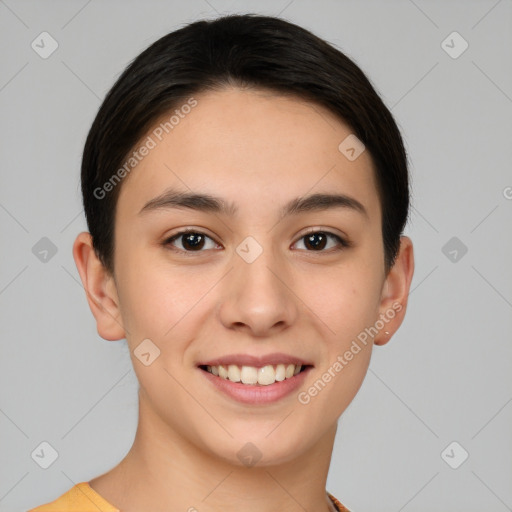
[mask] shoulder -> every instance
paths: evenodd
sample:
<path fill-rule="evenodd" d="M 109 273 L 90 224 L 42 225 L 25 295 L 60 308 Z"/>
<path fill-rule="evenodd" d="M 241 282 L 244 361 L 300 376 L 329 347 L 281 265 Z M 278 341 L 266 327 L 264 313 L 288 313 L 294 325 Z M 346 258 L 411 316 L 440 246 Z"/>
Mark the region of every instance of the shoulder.
<path fill-rule="evenodd" d="M 99 509 L 103 512 L 118 512 L 120 511 L 109 503 L 92 489 L 87 482 L 80 482 L 71 488 L 55 500 L 31 509 L 27 512 L 98 512 Z"/>
<path fill-rule="evenodd" d="M 327 493 L 329 497 L 334 504 L 338 512 L 350 512 L 340 501 L 331 494 L 329 493 Z"/>
<path fill-rule="evenodd" d="M 31 509 L 26 512 L 96 512 L 100 510 L 103 512 L 121 512 L 117 508 L 112 505 L 103 498 L 90 487 L 88 482 L 81 482 L 71 488 L 55 500 Z M 343 504 L 328 492 L 329 497 L 336 507 L 339 512 L 350 512 Z"/>

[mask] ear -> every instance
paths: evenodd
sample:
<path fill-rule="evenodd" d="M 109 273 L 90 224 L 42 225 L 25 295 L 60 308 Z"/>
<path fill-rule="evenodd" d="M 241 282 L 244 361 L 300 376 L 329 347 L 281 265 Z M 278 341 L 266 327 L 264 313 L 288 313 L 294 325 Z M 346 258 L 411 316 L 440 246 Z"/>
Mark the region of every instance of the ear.
<path fill-rule="evenodd" d="M 110 341 L 120 340 L 125 337 L 125 331 L 123 327 L 116 286 L 113 276 L 109 273 L 98 258 L 92 244 L 92 236 L 87 232 L 82 232 L 77 237 L 73 245 L 73 256 L 85 290 L 89 306 L 96 320 L 98 334 L 103 338 Z"/>
<path fill-rule="evenodd" d="M 406 310 L 409 292 L 414 270 L 414 264 L 413 247 L 411 239 L 406 236 L 401 236 L 399 253 L 392 268 L 389 271 L 383 286 L 379 311 L 379 318 L 385 325 L 374 338 L 374 345 L 383 345 L 387 343 L 400 326 L 404 318 Z"/>

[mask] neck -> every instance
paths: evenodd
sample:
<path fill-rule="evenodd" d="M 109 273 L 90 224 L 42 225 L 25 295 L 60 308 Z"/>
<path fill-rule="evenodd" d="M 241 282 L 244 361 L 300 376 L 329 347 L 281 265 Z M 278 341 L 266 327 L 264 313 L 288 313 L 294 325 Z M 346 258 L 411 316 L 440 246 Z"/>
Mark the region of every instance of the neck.
<path fill-rule="evenodd" d="M 326 512 L 333 510 L 325 488 L 336 431 L 336 423 L 309 449 L 281 464 L 262 467 L 257 466 L 247 467 L 230 464 L 189 441 L 163 422 L 139 392 L 139 422 L 134 442 L 128 454 L 117 466 L 107 473 L 90 481 L 90 486 L 113 505 L 125 512 L 148 510 L 156 512 L 174 510 L 210 512 L 214 511 L 233 512 L 241 510 L 245 512 L 287 512 L 309 510 Z"/>

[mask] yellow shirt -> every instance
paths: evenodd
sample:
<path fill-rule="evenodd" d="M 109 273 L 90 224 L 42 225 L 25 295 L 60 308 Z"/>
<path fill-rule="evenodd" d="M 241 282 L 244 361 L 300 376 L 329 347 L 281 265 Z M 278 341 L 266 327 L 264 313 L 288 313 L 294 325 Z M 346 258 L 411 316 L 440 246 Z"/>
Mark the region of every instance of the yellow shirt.
<path fill-rule="evenodd" d="M 108 502 L 95 491 L 90 486 L 88 482 L 82 482 L 77 484 L 57 499 L 49 503 L 39 506 L 28 511 L 29 512 L 122 512 L 118 508 Z M 327 494 L 339 512 L 351 512 L 329 493 Z"/>

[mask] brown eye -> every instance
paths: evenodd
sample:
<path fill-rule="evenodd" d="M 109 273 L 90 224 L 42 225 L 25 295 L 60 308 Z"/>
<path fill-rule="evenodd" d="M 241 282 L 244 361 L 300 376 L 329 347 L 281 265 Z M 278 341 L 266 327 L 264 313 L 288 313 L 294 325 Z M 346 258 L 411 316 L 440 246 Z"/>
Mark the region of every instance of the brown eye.
<path fill-rule="evenodd" d="M 304 240 L 304 244 L 307 250 L 313 252 L 328 252 L 324 250 L 328 244 L 329 239 L 334 240 L 338 243 L 333 247 L 340 249 L 340 245 L 343 249 L 345 247 L 349 247 L 350 245 L 347 241 L 337 235 L 336 234 L 324 231 L 313 231 L 301 237 L 300 240 Z M 329 249 L 333 248 L 332 244 Z"/>
<path fill-rule="evenodd" d="M 176 234 L 169 238 L 164 242 L 164 246 L 168 246 L 170 245 L 174 247 L 174 242 L 179 242 L 182 247 L 176 247 L 176 250 L 187 252 L 202 252 L 209 239 L 212 242 L 211 247 L 206 247 L 206 249 L 211 248 L 215 248 L 216 246 L 215 242 L 208 236 L 198 231 L 187 230 Z"/>

